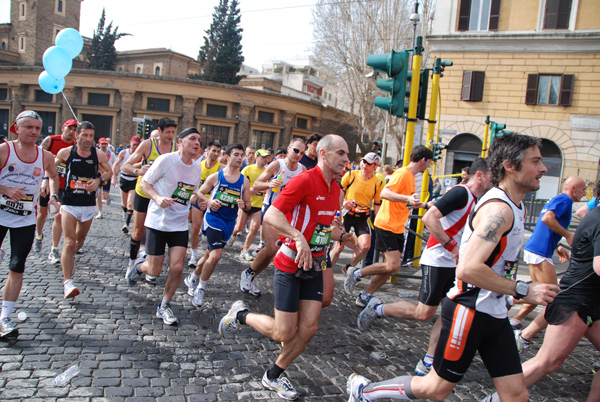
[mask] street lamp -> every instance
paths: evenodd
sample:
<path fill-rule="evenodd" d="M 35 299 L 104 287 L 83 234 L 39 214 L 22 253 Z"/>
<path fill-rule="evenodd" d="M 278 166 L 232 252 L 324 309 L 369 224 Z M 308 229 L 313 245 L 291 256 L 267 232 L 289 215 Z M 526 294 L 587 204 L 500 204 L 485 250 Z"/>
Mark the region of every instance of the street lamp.
<path fill-rule="evenodd" d="M 415 8 L 414 12 L 410 15 L 409 19 L 413 24 L 413 44 L 414 44 L 416 36 L 416 29 L 417 25 L 420 20 L 420 17 L 418 13 L 419 4 L 417 0 L 415 3 Z"/>

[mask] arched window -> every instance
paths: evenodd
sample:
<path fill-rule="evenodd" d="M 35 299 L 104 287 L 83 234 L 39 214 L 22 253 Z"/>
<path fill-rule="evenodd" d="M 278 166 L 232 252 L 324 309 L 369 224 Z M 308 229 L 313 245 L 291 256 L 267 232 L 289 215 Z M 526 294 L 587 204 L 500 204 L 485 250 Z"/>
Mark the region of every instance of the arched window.
<path fill-rule="evenodd" d="M 141 74 L 141 67 L 137 67 L 136 69 L 136 73 L 139 74 Z"/>
<path fill-rule="evenodd" d="M 160 66 L 156 66 L 155 70 L 155 74 L 156 76 L 160 76 Z"/>
<path fill-rule="evenodd" d="M 6 42 L 3 41 L 1 45 L 1 49 L 4 50 L 6 50 Z"/>

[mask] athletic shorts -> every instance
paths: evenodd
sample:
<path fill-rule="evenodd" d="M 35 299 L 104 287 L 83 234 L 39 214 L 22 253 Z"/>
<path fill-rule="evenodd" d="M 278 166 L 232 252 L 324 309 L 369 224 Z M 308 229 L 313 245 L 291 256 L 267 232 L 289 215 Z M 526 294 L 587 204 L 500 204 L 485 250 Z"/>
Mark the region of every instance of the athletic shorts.
<path fill-rule="evenodd" d="M 263 218 L 270 206 L 270 204 L 263 204 L 262 208 L 261 209 L 261 223 L 262 225 Z"/>
<path fill-rule="evenodd" d="M 523 257 L 524 262 L 528 264 L 534 264 L 536 265 L 542 263 L 543 261 L 547 261 L 549 263 L 554 266 L 554 264 L 552 260 L 552 258 L 548 258 L 537 254 L 532 253 L 526 250 L 524 250 Z"/>
<path fill-rule="evenodd" d="M 188 231 L 166 232 L 146 227 L 146 250 L 148 255 L 157 256 L 161 256 L 165 254 L 165 246 L 172 247 L 182 247 L 187 248 L 188 242 Z"/>
<path fill-rule="evenodd" d="M 102 188 L 103 192 L 109 193 L 111 188 L 111 182 L 109 179 L 106 184 L 102 185 Z"/>
<path fill-rule="evenodd" d="M 369 222 L 369 215 L 362 215 L 358 216 L 347 213 L 343 219 L 343 225 L 346 231 L 349 232 L 351 228 L 354 228 L 354 231 L 357 237 L 365 234 L 370 235 L 372 234 L 371 229 Z"/>
<path fill-rule="evenodd" d="M 10 228 L 0 225 L 0 245 L 1 245 L 8 231 L 10 231 L 10 253 L 9 270 L 18 273 L 24 273 L 27 258 L 32 246 L 34 238 L 36 225 L 32 225 L 15 228 Z"/>
<path fill-rule="evenodd" d="M 136 211 L 142 213 L 147 213 L 148 208 L 150 200 L 151 199 L 143 197 L 136 193 L 134 197 L 134 211 Z"/>
<path fill-rule="evenodd" d="M 225 247 L 226 243 L 230 236 L 226 239 L 224 239 L 224 234 L 221 230 L 215 229 L 211 227 L 207 227 L 202 231 L 207 240 L 207 246 L 209 251 L 212 251 L 216 249 L 222 249 Z"/>
<path fill-rule="evenodd" d="M 40 196 L 39 199 L 39 205 L 42 207 L 47 207 L 49 202 L 50 194 L 49 194 L 45 197 Z M 58 201 L 60 202 L 64 193 L 64 189 L 60 189 L 58 192 Z"/>
<path fill-rule="evenodd" d="M 121 176 L 119 179 L 119 184 L 120 190 L 126 193 L 130 191 L 135 190 L 136 182 L 136 180 L 124 180 Z"/>
<path fill-rule="evenodd" d="M 61 207 L 61 213 L 66 212 L 73 216 L 77 221 L 82 222 L 86 222 L 92 219 L 95 215 L 97 211 L 97 206 L 78 206 L 66 205 L 62 204 Z"/>
<path fill-rule="evenodd" d="M 450 267 L 435 267 L 427 265 L 421 265 L 422 275 L 422 279 L 419 297 L 419 302 L 429 306 L 438 306 L 447 293 L 454 286 L 455 274 L 456 268 Z"/>
<path fill-rule="evenodd" d="M 261 208 L 257 207 L 251 207 L 251 209 L 247 211 L 246 210 L 242 210 L 244 213 L 250 216 L 251 216 L 256 213 L 261 211 Z"/>
<path fill-rule="evenodd" d="M 376 235 L 376 247 L 379 251 L 383 252 L 398 251 L 401 253 L 403 252 L 405 239 L 404 237 L 404 233 L 398 234 L 382 229 L 375 227 Z"/>
<path fill-rule="evenodd" d="M 580 307 L 576 309 L 572 307 L 554 302 L 547 306 L 545 312 L 544 317 L 549 325 L 559 325 L 568 319 L 572 314 L 576 312 L 586 325 L 591 326 L 596 321 L 600 319 L 600 306 L 594 305 L 580 305 Z"/>
<path fill-rule="evenodd" d="M 438 375 L 449 382 L 458 383 L 465 374 L 477 352 L 478 352 L 491 377 L 495 378 L 522 373 L 522 368 L 514 337 L 508 318 L 499 319 L 457 303 L 447 298 L 444 302 L 442 308 L 442 327 L 440 337 L 435 352 L 433 366 Z"/>
<path fill-rule="evenodd" d="M 282 271 L 276 268 L 273 279 L 274 308 L 279 311 L 294 313 L 298 312 L 300 300 L 312 300 L 322 302 L 323 298 L 323 277 L 322 272 L 312 280 L 308 281 L 296 277 L 295 274 Z"/>

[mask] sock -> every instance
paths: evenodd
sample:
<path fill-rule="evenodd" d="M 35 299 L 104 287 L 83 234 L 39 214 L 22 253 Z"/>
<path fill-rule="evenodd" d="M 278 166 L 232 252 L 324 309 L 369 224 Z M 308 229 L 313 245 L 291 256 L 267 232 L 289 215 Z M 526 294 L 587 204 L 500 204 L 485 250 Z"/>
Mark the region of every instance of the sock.
<path fill-rule="evenodd" d="M 384 304 L 378 304 L 380 305 L 376 305 L 374 309 L 377 316 L 378 317 L 383 317 L 385 316 L 384 309 Z"/>
<path fill-rule="evenodd" d="M 9 318 L 13 310 L 16 303 L 15 301 L 4 301 L 3 299 L 2 306 L 0 315 L 0 319 L 7 318 Z"/>
<path fill-rule="evenodd" d="M 73 280 L 71 279 L 67 279 L 69 280 L 65 280 L 63 283 L 63 285 L 71 284 L 71 285 L 73 284 Z"/>
<path fill-rule="evenodd" d="M 192 272 L 190 274 L 190 279 L 193 281 L 197 281 L 199 277 L 197 276 L 199 275 L 196 275 L 194 270 L 192 270 Z"/>
<path fill-rule="evenodd" d="M 248 267 L 245 271 L 246 276 L 247 275 L 249 275 L 253 278 L 255 276 L 255 272 L 250 268 L 252 267 Z"/>
<path fill-rule="evenodd" d="M 170 307 L 170 301 L 167 300 L 163 297 L 160 307 L 162 309 L 164 309 Z"/>
<path fill-rule="evenodd" d="M 274 364 L 267 372 L 267 378 L 270 380 L 274 380 L 280 377 L 282 373 L 286 370 Z"/>
<path fill-rule="evenodd" d="M 376 383 L 371 383 L 362 389 L 362 393 L 365 398 L 370 401 L 384 398 L 406 400 L 416 399 L 412 391 L 411 386 L 412 376 L 401 376 L 389 380 Z"/>
<path fill-rule="evenodd" d="M 243 253 L 249 249 L 249 247 L 244 246 L 241 252 Z"/>
<path fill-rule="evenodd" d="M 36 240 L 42 240 L 43 236 L 42 234 L 37 234 L 36 236 Z"/>
<path fill-rule="evenodd" d="M 372 295 L 365 291 L 364 291 L 359 295 L 360 299 L 366 303 Z"/>
<path fill-rule="evenodd" d="M 128 210 L 126 215 L 126 219 L 125 220 L 127 225 L 129 225 L 131 221 L 133 213 L 133 210 Z"/>
<path fill-rule="evenodd" d="M 192 259 L 196 259 L 198 254 L 198 251 L 196 249 L 192 249 L 191 252 L 191 257 Z"/>
<path fill-rule="evenodd" d="M 199 280 L 199 285 L 198 283 L 199 289 L 205 289 L 206 287 L 207 281 L 205 281 Z"/>
<path fill-rule="evenodd" d="M 248 310 L 243 310 L 239 312 L 238 312 L 236 317 L 237 321 L 241 324 L 246 325 L 246 318 L 249 313 Z"/>
<path fill-rule="evenodd" d="M 354 272 L 354 278 L 358 281 L 362 278 L 361 271 L 360 269 L 356 269 Z"/>
<path fill-rule="evenodd" d="M 521 322 L 520 320 L 516 320 L 511 318 L 509 321 L 511 326 L 518 326 Z"/>
<path fill-rule="evenodd" d="M 134 260 L 136 259 L 140 249 L 140 241 L 133 240 L 133 238 L 131 238 L 130 245 L 130 260 Z"/>
<path fill-rule="evenodd" d="M 430 354 L 426 354 L 424 358 L 423 359 L 424 364 L 427 366 L 431 366 L 433 362 L 433 358 L 434 356 Z"/>

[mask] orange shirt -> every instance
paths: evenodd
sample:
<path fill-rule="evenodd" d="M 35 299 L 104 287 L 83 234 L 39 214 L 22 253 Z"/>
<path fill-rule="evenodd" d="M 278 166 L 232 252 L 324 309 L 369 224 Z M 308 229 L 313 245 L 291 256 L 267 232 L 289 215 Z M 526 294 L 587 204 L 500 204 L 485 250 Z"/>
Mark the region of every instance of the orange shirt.
<path fill-rule="evenodd" d="M 375 219 L 374 224 L 377 228 L 383 229 L 398 234 L 402 234 L 405 230 L 405 224 L 411 211 L 407 207 L 407 203 L 401 202 L 393 202 L 383 198 L 380 209 Z M 403 167 L 394 172 L 385 187 L 395 193 L 405 195 L 412 195 L 415 191 L 415 178 L 411 171 L 408 167 Z"/>

